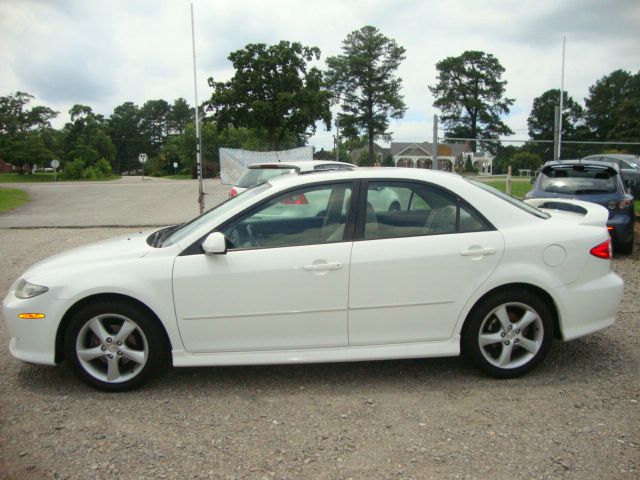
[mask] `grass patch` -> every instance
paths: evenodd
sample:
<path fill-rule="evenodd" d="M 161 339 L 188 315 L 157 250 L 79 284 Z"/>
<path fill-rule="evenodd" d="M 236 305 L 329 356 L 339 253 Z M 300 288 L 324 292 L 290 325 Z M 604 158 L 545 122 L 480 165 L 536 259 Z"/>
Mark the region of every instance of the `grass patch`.
<path fill-rule="evenodd" d="M 190 174 L 178 174 L 174 175 L 168 175 L 161 178 L 163 178 L 177 180 L 191 180 L 192 178 Z"/>
<path fill-rule="evenodd" d="M 16 208 L 29 201 L 30 199 L 27 193 L 23 191 L 18 189 L 14 189 L 0 188 L 0 213 L 6 212 Z"/>
<path fill-rule="evenodd" d="M 22 175 L 15 173 L 0 173 L 0 183 L 30 183 L 51 182 L 55 181 L 54 173 L 45 172 L 47 173 L 24 174 Z M 85 179 L 71 180 L 65 179 L 64 181 L 106 181 L 115 180 L 121 178 L 119 175 L 111 175 L 111 176 L 99 179 Z M 57 176 L 57 181 L 63 181 L 59 173 Z"/>
<path fill-rule="evenodd" d="M 512 189 L 511 196 L 521 199 L 524 199 L 525 194 L 531 190 L 532 186 L 529 179 L 529 181 L 512 181 Z M 506 186 L 506 180 L 493 180 L 484 183 L 491 186 L 502 192 L 505 192 Z"/>

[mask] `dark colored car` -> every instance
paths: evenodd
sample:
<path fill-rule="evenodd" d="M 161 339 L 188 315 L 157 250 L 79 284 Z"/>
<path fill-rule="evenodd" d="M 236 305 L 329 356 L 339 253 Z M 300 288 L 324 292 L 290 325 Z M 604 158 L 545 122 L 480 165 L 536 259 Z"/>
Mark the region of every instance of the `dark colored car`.
<path fill-rule="evenodd" d="M 599 204 L 609 209 L 609 218 L 607 224 L 613 242 L 614 250 L 619 253 L 626 254 L 632 253 L 634 237 L 634 223 L 635 217 L 633 196 L 626 191 L 618 167 L 614 164 L 604 162 L 575 160 L 547 161 L 534 181 L 532 190 L 526 194 L 525 198 L 569 198 L 583 200 Z M 564 209 L 563 204 L 554 205 L 549 201 L 548 208 Z"/>
<path fill-rule="evenodd" d="M 599 154 L 586 157 L 581 160 L 586 161 L 599 161 L 616 164 L 619 167 L 623 181 L 628 190 L 633 194 L 635 198 L 640 198 L 640 159 L 637 155 L 623 154 Z"/>

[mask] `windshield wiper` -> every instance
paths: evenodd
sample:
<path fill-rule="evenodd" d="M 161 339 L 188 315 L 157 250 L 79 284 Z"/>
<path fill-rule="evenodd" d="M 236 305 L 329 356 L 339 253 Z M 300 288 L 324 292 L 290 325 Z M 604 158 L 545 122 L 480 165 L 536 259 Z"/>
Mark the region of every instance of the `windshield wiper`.
<path fill-rule="evenodd" d="M 175 224 L 177 225 L 170 226 L 157 231 L 150 236 L 148 243 L 153 247 L 157 248 L 161 246 L 165 239 L 184 224 Z"/>

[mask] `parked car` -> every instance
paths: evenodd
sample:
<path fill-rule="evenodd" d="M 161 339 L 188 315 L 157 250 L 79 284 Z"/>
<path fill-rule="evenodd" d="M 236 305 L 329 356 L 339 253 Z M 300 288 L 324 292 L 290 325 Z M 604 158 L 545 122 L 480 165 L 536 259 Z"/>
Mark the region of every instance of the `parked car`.
<path fill-rule="evenodd" d="M 633 196 L 626 192 L 617 165 L 604 162 L 580 160 L 547 161 L 534 183 L 532 190 L 526 194 L 525 198 L 574 198 L 596 203 L 606 207 L 609 213 L 607 222 L 607 226 L 613 240 L 614 251 L 624 254 L 631 254 L 633 249 L 635 216 Z M 557 208 L 567 208 L 562 204 L 558 204 Z"/>
<path fill-rule="evenodd" d="M 349 361 L 464 355 L 481 370 L 496 377 L 516 377 L 532 370 L 547 355 L 554 337 L 568 341 L 613 325 L 623 290 L 623 280 L 610 268 L 611 242 L 606 228 L 607 208 L 580 200 L 554 199 L 577 210 L 539 209 L 548 199 L 534 199 L 524 203 L 477 182 L 453 174 L 420 169 L 364 168 L 360 169 L 275 177 L 225 202 L 185 224 L 132 234 L 58 254 L 31 267 L 14 283 L 2 304 L 13 356 L 25 361 L 53 366 L 65 361 L 82 381 L 101 390 L 122 391 L 138 386 L 167 361 L 176 367 Z M 272 219 L 261 214 L 277 203 L 303 195 L 323 213 Z M 382 188 L 392 190 L 401 200 L 401 209 L 377 211 L 368 199 Z"/>
<path fill-rule="evenodd" d="M 599 161 L 616 164 L 619 167 L 623 181 L 628 190 L 633 194 L 635 198 L 640 199 L 640 157 L 628 154 L 598 154 L 586 157 L 581 160 L 586 161 Z"/>
<path fill-rule="evenodd" d="M 259 163 L 248 166 L 238 179 L 229 192 L 229 198 L 244 192 L 248 189 L 265 182 L 271 178 L 282 174 L 316 171 L 337 170 L 358 168 L 355 165 L 343 162 L 329 161 L 320 161 L 310 160 L 311 161 L 275 162 Z"/>

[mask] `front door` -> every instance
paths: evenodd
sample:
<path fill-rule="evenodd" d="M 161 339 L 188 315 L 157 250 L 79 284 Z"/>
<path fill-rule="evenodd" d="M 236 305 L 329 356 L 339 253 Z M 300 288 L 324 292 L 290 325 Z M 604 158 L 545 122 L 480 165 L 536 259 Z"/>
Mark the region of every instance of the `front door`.
<path fill-rule="evenodd" d="M 191 352 L 208 352 L 274 350 L 347 346 L 347 313 L 349 270 L 352 244 L 351 235 L 346 228 L 352 189 L 350 182 L 305 188 L 279 195 L 221 228 L 228 242 L 228 252 L 223 255 L 200 254 L 177 257 L 174 266 L 174 296 L 179 327 L 185 349 Z"/>

